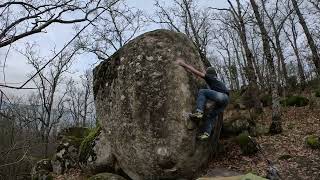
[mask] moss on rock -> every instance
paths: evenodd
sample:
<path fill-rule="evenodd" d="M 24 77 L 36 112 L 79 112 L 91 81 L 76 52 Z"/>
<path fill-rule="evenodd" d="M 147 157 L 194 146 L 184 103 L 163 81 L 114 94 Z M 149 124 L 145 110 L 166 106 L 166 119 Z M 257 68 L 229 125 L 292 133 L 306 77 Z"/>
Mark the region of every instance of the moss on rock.
<path fill-rule="evenodd" d="M 244 132 L 240 134 L 236 137 L 236 142 L 237 142 L 241 149 L 241 151 L 244 155 L 248 155 L 255 154 L 258 150 L 256 146 L 252 142 L 250 139 L 249 134 L 248 132 Z"/>
<path fill-rule="evenodd" d="M 307 137 L 306 140 L 306 144 L 310 147 L 314 149 L 319 149 L 320 147 L 320 142 L 319 137 L 318 137 L 315 135 L 311 135 Z"/>
<path fill-rule="evenodd" d="M 110 173 L 102 173 L 95 175 L 89 178 L 88 180 L 126 180 L 126 179 L 118 175 Z"/>
<path fill-rule="evenodd" d="M 285 99 L 279 102 L 281 103 L 281 104 L 285 106 L 292 106 L 301 107 L 305 106 L 309 104 L 309 99 L 306 98 L 301 96 L 290 96 Z"/>
<path fill-rule="evenodd" d="M 62 174 L 66 172 L 68 170 L 72 168 L 78 168 L 78 161 L 79 149 L 82 142 L 85 136 L 86 137 L 89 133 L 90 128 L 78 127 L 72 127 L 64 129 L 60 132 L 58 136 L 60 141 L 53 159 L 52 158 L 53 166 L 53 172 L 57 174 Z"/>
<path fill-rule="evenodd" d="M 86 163 L 89 158 L 89 157 L 94 158 L 91 160 L 94 160 L 95 154 L 93 149 L 96 137 L 100 134 L 101 130 L 101 128 L 102 127 L 98 126 L 97 127 L 91 130 L 89 134 L 85 137 L 81 143 L 79 153 L 79 162 L 84 163 Z"/>

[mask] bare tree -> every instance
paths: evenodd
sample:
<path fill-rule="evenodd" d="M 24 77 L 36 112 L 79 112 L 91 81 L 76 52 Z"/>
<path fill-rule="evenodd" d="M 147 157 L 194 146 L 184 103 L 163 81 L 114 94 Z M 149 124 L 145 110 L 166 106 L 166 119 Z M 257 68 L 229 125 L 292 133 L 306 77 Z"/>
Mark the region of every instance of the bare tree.
<path fill-rule="evenodd" d="M 308 0 L 308 2 L 310 2 L 320 13 L 320 2 L 317 0 Z"/>
<path fill-rule="evenodd" d="M 211 66 L 207 56 L 208 52 L 208 46 L 211 40 L 210 35 L 211 30 L 210 13 L 209 9 L 201 9 L 197 7 L 196 1 L 192 0 L 174 0 L 172 7 L 166 7 L 162 1 L 156 0 L 155 6 L 157 7 L 156 18 L 152 20 L 153 22 L 166 25 L 169 28 L 178 32 L 182 32 L 186 34 L 190 39 L 192 39 L 200 55 L 202 61 L 207 67 Z"/>
<path fill-rule="evenodd" d="M 284 31 L 291 46 L 294 52 L 294 54 L 296 57 L 298 68 L 298 73 L 300 78 L 301 86 L 304 87 L 306 82 L 306 80 L 303 63 L 299 50 L 298 41 L 298 31 L 296 27 L 296 23 L 293 16 L 290 16 L 289 19 L 289 23 L 288 27 L 290 28 L 290 32 L 289 30 L 284 30 Z"/>
<path fill-rule="evenodd" d="M 35 0 L 27 1 L 16 1 L 6 0 L 0 4 L 0 47 L 3 47 L 13 43 L 14 42 L 30 35 L 42 32 L 51 25 L 56 23 L 63 24 L 72 24 L 87 21 L 89 16 L 94 13 L 100 8 L 109 7 L 115 4 L 119 0 L 104 0 L 106 1 L 98 0 L 90 0 L 85 1 L 75 0 L 66 0 L 62 1 L 58 0 L 46 1 Z M 78 13 L 77 17 L 73 17 L 71 13 Z"/>
<path fill-rule="evenodd" d="M 82 35 L 78 39 L 78 46 L 84 50 L 88 52 L 94 53 L 100 60 L 106 60 L 113 53 L 122 47 L 126 44 L 141 31 L 145 24 L 146 20 L 141 10 L 131 7 L 127 6 L 123 0 L 119 0 L 118 4 L 106 8 L 106 13 L 100 16 L 96 21 L 92 22 L 93 28 Z"/>
<path fill-rule="evenodd" d="M 270 46 L 269 41 L 270 38 L 262 20 L 259 10 L 259 8 L 256 3 L 255 0 L 250 0 L 251 5 L 253 9 L 258 25 L 261 32 L 262 39 L 264 52 L 268 64 L 271 77 L 272 101 L 272 123 L 270 127 L 270 133 L 275 134 L 281 133 L 282 132 L 281 119 L 280 106 L 280 102 L 278 90 L 278 85 L 276 79 L 276 73 L 275 69 L 272 55 Z"/>
<path fill-rule="evenodd" d="M 236 5 L 236 9 L 233 4 L 228 0 L 228 2 L 230 6 L 230 10 L 234 19 L 234 26 L 236 29 L 241 40 L 243 48 L 244 48 L 246 57 L 247 63 L 246 71 L 247 75 L 250 85 L 252 85 L 256 86 L 257 84 L 257 80 L 256 76 L 254 72 L 253 62 L 254 60 L 253 55 L 249 47 L 247 39 L 247 35 L 246 31 L 245 22 L 244 18 L 245 12 L 243 13 L 241 7 L 242 9 L 242 7 L 239 0 L 236 1 L 237 7 Z"/>
<path fill-rule="evenodd" d="M 238 71 L 236 65 L 235 59 L 231 51 L 233 50 L 231 45 L 233 45 L 231 41 L 233 40 L 231 36 L 230 30 L 226 27 L 221 28 L 213 31 L 216 46 L 219 50 L 218 51 L 219 53 L 223 58 L 226 69 L 225 72 L 229 80 L 230 86 L 231 89 L 235 90 L 239 90 L 240 88 L 240 83 L 238 77 Z M 224 51 L 226 54 L 225 56 L 224 53 L 220 52 L 220 50 Z"/>
<path fill-rule="evenodd" d="M 48 147 L 50 135 L 52 128 L 58 124 L 63 116 L 65 112 L 65 102 L 66 90 L 59 92 L 59 88 L 61 84 L 63 79 L 63 75 L 68 71 L 71 65 L 71 61 L 78 50 L 69 50 L 71 51 L 66 51 L 62 54 L 60 54 L 58 58 L 49 65 L 49 69 L 46 71 L 40 71 L 37 76 L 37 77 L 33 79 L 33 82 L 37 88 L 30 103 L 35 108 L 36 118 L 40 124 L 40 133 L 45 145 L 44 155 L 47 157 L 48 155 Z M 39 71 L 40 68 L 45 61 L 45 59 L 38 56 L 33 47 L 35 45 L 27 45 L 25 52 L 21 52 L 27 59 L 29 64 L 31 64 L 35 70 L 35 71 Z"/>
<path fill-rule="evenodd" d="M 266 0 L 261 0 L 263 9 L 267 17 L 270 22 L 273 33 L 274 41 L 271 38 L 270 41 L 271 43 L 273 48 L 276 53 L 277 57 L 280 62 L 279 66 L 281 65 L 282 72 L 279 73 L 279 77 L 282 74 L 284 78 L 285 84 L 287 83 L 288 79 L 288 75 L 285 60 L 282 46 L 280 38 L 281 33 L 284 26 L 284 24 L 289 16 L 291 15 L 292 11 L 287 12 L 287 14 L 280 16 L 281 15 L 280 6 L 279 4 L 284 2 L 280 2 L 280 0 L 276 0 L 276 1 L 273 6 L 270 2 L 267 4 Z M 271 15 L 270 13 L 266 7 L 266 4 L 270 10 L 272 13 Z"/>
<path fill-rule="evenodd" d="M 303 29 L 309 44 L 312 54 L 312 59 L 316 69 L 318 76 L 320 75 L 320 58 L 319 56 L 317 47 L 312 36 L 306 23 L 305 19 L 302 14 L 299 8 L 298 4 L 296 0 L 291 0 L 293 7 L 299 19 L 299 22 Z"/>
<path fill-rule="evenodd" d="M 29 158 L 33 151 L 32 149 L 35 143 L 34 142 L 40 143 L 37 140 L 36 125 L 33 119 L 33 114 L 30 114 L 29 108 L 24 104 L 24 100 L 20 97 L 9 97 L 1 91 L 0 123 L 0 177 L 2 179 L 9 179 L 13 177 L 17 177 L 21 173 L 28 173 L 32 165 Z"/>
<path fill-rule="evenodd" d="M 81 78 L 81 81 L 79 85 L 75 80 L 71 79 L 69 81 L 67 84 L 67 103 L 66 107 L 71 114 L 72 116 L 73 122 L 75 122 L 75 125 L 84 127 L 88 126 L 88 122 L 86 121 L 93 121 L 94 113 L 95 115 L 94 108 L 93 100 L 92 83 L 92 76 L 91 71 L 87 70 Z"/>
<path fill-rule="evenodd" d="M 246 61 L 246 65 L 244 70 L 246 75 L 248 79 L 249 84 L 247 92 L 249 94 L 250 100 L 248 99 L 247 103 L 246 104 L 254 108 L 255 112 L 261 112 L 262 110 L 261 104 L 259 100 L 258 99 L 257 89 L 258 89 L 257 81 L 257 77 L 255 73 L 254 64 L 255 59 L 249 46 L 247 35 L 246 23 L 245 21 L 246 9 L 244 13 L 242 9 L 243 8 L 239 0 L 236 0 L 236 6 L 233 4 L 228 0 L 230 7 L 229 9 L 222 9 L 228 11 L 231 13 L 233 20 L 231 26 L 233 28 L 236 30 L 241 41 L 242 46 L 244 50 L 243 56 L 244 54 Z"/>

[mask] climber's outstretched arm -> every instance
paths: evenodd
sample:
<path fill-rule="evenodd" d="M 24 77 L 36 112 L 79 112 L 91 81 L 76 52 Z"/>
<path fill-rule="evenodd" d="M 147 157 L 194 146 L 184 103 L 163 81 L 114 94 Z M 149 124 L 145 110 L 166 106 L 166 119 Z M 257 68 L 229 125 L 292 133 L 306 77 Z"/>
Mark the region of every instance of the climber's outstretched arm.
<path fill-rule="evenodd" d="M 176 62 L 177 64 L 183 67 L 188 70 L 189 70 L 194 74 L 202 78 L 206 77 L 205 76 L 205 73 L 202 72 L 196 69 L 192 66 L 187 64 L 182 60 L 184 59 L 178 58 Z"/>

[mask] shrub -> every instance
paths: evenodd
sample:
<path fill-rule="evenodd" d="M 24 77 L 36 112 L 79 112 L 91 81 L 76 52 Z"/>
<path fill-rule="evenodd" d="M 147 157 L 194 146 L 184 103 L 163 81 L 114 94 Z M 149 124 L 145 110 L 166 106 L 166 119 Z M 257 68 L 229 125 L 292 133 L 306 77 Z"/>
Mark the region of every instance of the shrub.
<path fill-rule="evenodd" d="M 309 99 L 306 98 L 301 96 L 290 96 L 285 99 L 281 101 L 280 100 L 280 104 L 284 105 L 285 106 L 292 106 L 301 107 L 305 106 L 309 104 Z"/>

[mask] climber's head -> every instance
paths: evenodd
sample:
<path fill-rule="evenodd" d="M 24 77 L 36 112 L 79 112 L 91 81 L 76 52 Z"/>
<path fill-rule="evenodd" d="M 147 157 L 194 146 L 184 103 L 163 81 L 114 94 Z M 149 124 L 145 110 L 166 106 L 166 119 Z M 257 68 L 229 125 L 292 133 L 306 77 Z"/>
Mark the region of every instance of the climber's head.
<path fill-rule="evenodd" d="M 211 74 L 209 75 L 217 76 L 216 70 L 212 67 L 208 67 L 206 70 L 206 74 Z"/>

